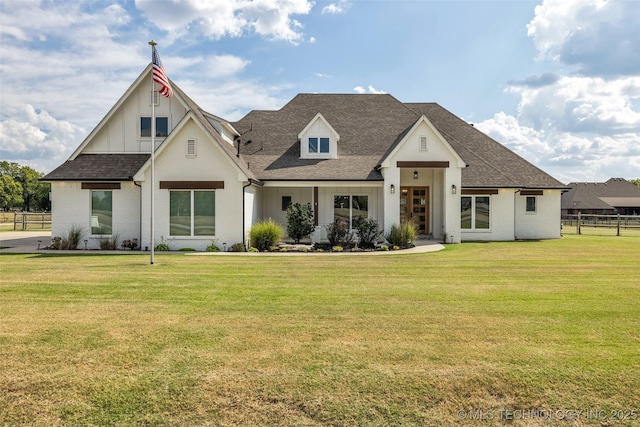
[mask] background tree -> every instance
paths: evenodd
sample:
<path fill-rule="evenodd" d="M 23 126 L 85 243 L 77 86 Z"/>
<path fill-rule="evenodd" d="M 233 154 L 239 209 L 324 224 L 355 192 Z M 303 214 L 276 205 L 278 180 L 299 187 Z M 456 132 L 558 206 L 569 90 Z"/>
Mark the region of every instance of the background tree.
<path fill-rule="evenodd" d="M 294 239 L 295 243 L 299 243 L 301 239 L 311 234 L 315 229 L 313 211 L 310 204 L 301 205 L 300 203 L 289 204 L 287 208 L 287 233 L 290 238 Z"/>
<path fill-rule="evenodd" d="M 630 179 L 629 182 L 630 182 L 639 187 L 640 187 L 640 179 Z"/>
<path fill-rule="evenodd" d="M 9 209 L 18 208 L 27 211 L 49 210 L 50 206 L 49 198 L 50 184 L 38 180 L 44 175 L 28 166 L 22 166 L 14 162 L 0 161 L 0 175 L 3 181 L 3 186 L 0 190 L 0 200 L 7 203 L 0 206 L 5 209 Z M 4 177 L 8 177 L 20 187 L 20 197 L 18 198 L 10 191 L 15 191 L 15 187 L 11 184 L 9 179 Z"/>
<path fill-rule="evenodd" d="M 0 209 L 9 210 L 17 206 L 21 206 L 23 202 L 22 195 L 22 186 L 18 183 L 10 175 L 2 175 L 0 178 Z"/>

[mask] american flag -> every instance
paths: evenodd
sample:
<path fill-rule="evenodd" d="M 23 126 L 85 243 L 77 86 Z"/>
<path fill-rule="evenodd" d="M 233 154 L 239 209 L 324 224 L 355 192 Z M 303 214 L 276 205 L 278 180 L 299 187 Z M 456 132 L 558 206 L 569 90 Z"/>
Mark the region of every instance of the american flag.
<path fill-rule="evenodd" d="M 166 75 L 159 56 L 155 47 L 153 45 L 152 54 L 153 74 L 153 78 L 154 82 L 160 85 L 159 93 L 164 96 L 168 98 L 172 96 L 173 92 L 170 84 Z"/>

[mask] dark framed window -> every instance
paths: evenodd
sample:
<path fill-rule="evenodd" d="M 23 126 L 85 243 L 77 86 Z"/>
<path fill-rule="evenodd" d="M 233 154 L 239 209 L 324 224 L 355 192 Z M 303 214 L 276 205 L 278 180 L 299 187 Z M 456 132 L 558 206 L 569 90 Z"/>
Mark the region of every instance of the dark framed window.
<path fill-rule="evenodd" d="M 476 195 L 472 196 L 461 196 L 461 229 L 466 230 L 485 230 L 490 229 L 490 196 L 484 195 Z"/>
<path fill-rule="evenodd" d="M 183 190 L 170 191 L 170 236 L 215 236 L 215 191 Z"/>
<path fill-rule="evenodd" d="M 166 137 L 168 134 L 168 117 L 156 117 L 156 137 Z M 140 137 L 151 137 L 151 117 L 140 117 Z"/>
<path fill-rule="evenodd" d="M 292 202 L 292 196 L 282 196 L 281 209 L 282 211 L 286 211 L 291 204 Z"/>
<path fill-rule="evenodd" d="M 91 235 L 111 235 L 112 233 L 113 212 L 112 191 L 108 190 L 93 190 L 91 193 Z"/>
<path fill-rule="evenodd" d="M 529 213 L 535 213 L 536 211 L 536 197 L 534 196 L 527 196 L 526 199 L 526 212 Z"/>
<path fill-rule="evenodd" d="M 355 221 L 359 218 L 363 219 L 368 218 L 368 196 L 364 195 L 334 195 L 334 221 L 339 219 L 344 221 L 348 224 L 350 229 L 354 227 Z"/>

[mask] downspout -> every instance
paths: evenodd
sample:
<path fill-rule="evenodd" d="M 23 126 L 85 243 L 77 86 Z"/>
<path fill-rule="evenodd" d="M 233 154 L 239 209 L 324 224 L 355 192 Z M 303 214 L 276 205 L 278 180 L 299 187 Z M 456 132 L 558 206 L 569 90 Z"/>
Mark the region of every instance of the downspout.
<path fill-rule="evenodd" d="M 247 245 L 246 239 L 245 220 L 246 217 L 245 212 L 245 208 L 246 203 L 245 200 L 245 189 L 252 185 L 253 184 L 251 179 L 249 179 L 248 183 L 242 187 L 242 238 L 243 244 L 246 249 Z"/>
<path fill-rule="evenodd" d="M 513 220 L 514 218 L 513 230 L 514 240 L 517 240 L 516 231 L 516 215 L 517 211 L 516 206 L 516 195 L 522 190 L 520 189 L 519 189 L 514 192 L 514 209 Z"/>
<path fill-rule="evenodd" d="M 141 238 L 142 228 L 142 188 L 140 184 L 133 180 L 133 177 L 130 177 L 130 178 L 134 184 L 136 186 L 140 189 L 139 194 L 139 236 L 138 241 L 140 245 L 140 250 L 142 250 L 142 242 Z"/>

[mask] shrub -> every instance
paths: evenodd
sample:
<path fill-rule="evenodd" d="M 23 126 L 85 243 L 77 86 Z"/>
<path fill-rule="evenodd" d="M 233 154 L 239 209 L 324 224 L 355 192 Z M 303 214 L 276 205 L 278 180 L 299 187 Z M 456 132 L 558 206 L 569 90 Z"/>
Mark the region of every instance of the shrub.
<path fill-rule="evenodd" d="M 77 248 L 84 233 L 83 228 L 77 225 L 72 225 L 69 231 L 67 239 L 68 245 L 67 249 L 77 249 Z"/>
<path fill-rule="evenodd" d="M 164 238 L 165 237 L 161 236 L 161 243 L 155 246 L 154 250 L 157 251 L 170 251 L 169 245 L 164 243 Z"/>
<path fill-rule="evenodd" d="M 412 222 L 405 222 L 398 226 L 399 225 L 394 224 L 388 233 L 385 237 L 390 244 L 394 246 L 405 247 L 405 248 L 414 246 L 412 242 L 415 240 L 415 236 L 416 232 L 415 227 Z"/>
<path fill-rule="evenodd" d="M 99 239 L 99 246 L 101 250 L 117 250 L 119 245 L 119 237 L 116 233 L 110 237 L 104 237 Z"/>
<path fill-rule="evenodd" d="M 337 218 L 334 222 L 329 224 L 325 226 L 327 233 L 327 238 L 331 246 L 347 246 L 353 241 L 354 233 L 350 230 L 347 222 Z"/>
<path fill-rule="evenodd" d="M 78 245 L 82 238 L 84 233 L 82 227 L 73 224 L 67 233 L 67 238 L 65 239 L 57 236 L 52 239 L 52 244 L 46 248 L 50 249 L 61 250 L 73 249 L 77 249 Z"/>
<path fill-rule="evenodd" d="M 213 243 L 206 247 L 206 252 L 220 252 L 220 248 L 216 245 Z"/>
<path fill-rule="evenodd" d="M 261 251 L 266 251 L 271 249 L 282 238 L 283 232 L 282 228 L 276 223 L 270 219 L 261 221 L 252 226 L 249 234 L 250 234 L 251 245 Z"/>
<path fill-rule="evenodd" d="M 343 252 L 344 248 L 341 246 L 333 246 L 332 249 L 332 251 L 337 252 Z"/>
<path fill-rule="evenodd" d="M 246 252 L 246 249 L 244 244 L 242 243 L 235 243 L 231 245 L 230 250 L 232 252 Z"/>
<path fill-rule="evenodd" d="M 121 244 L 122 248 L 125 249 L 129 248 L 129 249 L 133 250 L 137 248 L 138 246 L 138 240 L 135 238 L 133 239 L 124 240 Z"/>
<path fill-rule="evenodd" d="M 287 208 L 287 233 L 290 238 L 294 239 L 295 243 L 299 243 L 301 239 L 310 235 L 315 230 L 314 221 L 314 217 L 312 208 L 310 204 L 303 205 L 299 203 L 289 204 Z"/>
<path fill-rule="evenodd" d="M 257 248 L 253 247 L 252 247 L 247 251 L 250 252 L 259 252 Z"/>
<path fill-rule="evenodd" d="M 362 248 L 374 248 L 379 239 L 381 238 L 383 233 L 379 226 L 378 222 L 371 218 L 358 218 L 355 223 L 356 229 L 358 233 L 359 239 L 359 246 Z"/>
<path fill-rule="evenodd" d="M 186 252 L 195 252 L 195 249 L 194 248 L 186 247 L 182 247 L 184 248 L 180 248 L 179 251 Z"/>

